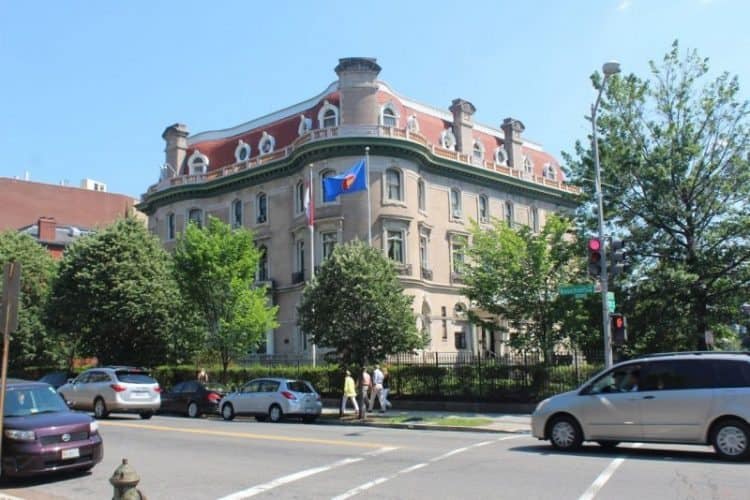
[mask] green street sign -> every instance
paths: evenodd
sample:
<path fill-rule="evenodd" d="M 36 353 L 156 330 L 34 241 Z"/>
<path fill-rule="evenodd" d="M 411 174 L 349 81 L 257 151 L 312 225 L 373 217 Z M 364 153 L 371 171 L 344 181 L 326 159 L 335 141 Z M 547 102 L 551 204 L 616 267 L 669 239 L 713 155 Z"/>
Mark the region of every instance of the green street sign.
<path fill-rule="evenodd" d="M 607 295 L 608 306 L 609 312 L 614 312 L 616 307 L 615 295 L 614 292 L 608 292 Z"/>
<path fill-rule="evenodd" d="M 558 293 L 561 295 L 572 295 L 581 296 L 589 294 L 594 292 L 594 284 L 566 284 L 558 287 Z"/>

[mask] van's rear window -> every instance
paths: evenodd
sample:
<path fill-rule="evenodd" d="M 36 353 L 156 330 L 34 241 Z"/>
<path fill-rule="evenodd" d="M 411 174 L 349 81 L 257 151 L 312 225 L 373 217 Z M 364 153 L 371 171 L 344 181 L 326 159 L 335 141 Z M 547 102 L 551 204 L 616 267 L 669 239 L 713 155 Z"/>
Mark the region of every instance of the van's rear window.
<path fill-rule="evenodd" d="M 145 384 L 157 384 L 157 381 L 143 372 L 121 372 L 119 370 L 116 374 L 118 380 L 124 383 Z"/>

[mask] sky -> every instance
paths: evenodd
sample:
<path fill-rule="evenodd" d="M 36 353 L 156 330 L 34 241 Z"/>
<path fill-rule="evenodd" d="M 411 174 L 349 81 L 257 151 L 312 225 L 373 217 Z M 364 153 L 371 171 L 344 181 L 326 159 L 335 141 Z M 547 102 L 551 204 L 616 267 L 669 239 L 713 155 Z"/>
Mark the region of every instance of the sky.
<path fill-rule="evenodd" d="M 676 38 L 683 49 L 694 49 L 709 59 L 713 76 L 725 71 L 739 76 L 743 100 L 749 97 L 750 2 L 743 0 L 543 0 L 393 1 L 190 1 L 0 1 L 0 153 L 0 177 L 28 178 L 33 181 L 78 186 L 85 177 L 106 183 L 109 191 L 139 198 L 158 178 L 164 159 L 163 129 L 176 122 L 186 123 L 191 133 L 232 127 L 315 96 L 337 78 L 333 70 L 341 57 L 375 57 L 383 69 L 379 76 L 401 95 L 446 110 L 458 96 L 476 105 L 475 122 L 497 127 L 506 116 L 521 120 L 526 125 L 525 137 L 539 143 L 562 162 L 561 151 L 572 151 L 576 140 L 585 140 L 590 126 L 585 118 L 595 97 L 589 76 L 608 60 L 620 61 L 623 72 L 648 77 L 648 60 L 660 60 Z"/>

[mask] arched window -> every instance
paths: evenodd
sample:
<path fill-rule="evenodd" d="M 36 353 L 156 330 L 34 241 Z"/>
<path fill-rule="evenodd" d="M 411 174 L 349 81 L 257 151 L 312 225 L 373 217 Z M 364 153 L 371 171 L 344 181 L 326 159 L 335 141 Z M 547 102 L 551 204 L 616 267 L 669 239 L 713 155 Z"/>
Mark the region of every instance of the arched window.
<path fill-rule="evenodd" d="M 250 145 L 241 140 L 239 140 L 238 144 L 235 150 L 235 158 L 236 162 L 243 162 L 248 160 L 251 153 L 251 149 Z"/>
<path fill-rule="evenodd" d="M 259 257 L 258 264 L 256 280 L 262 282 L 269 281 L 269 272 L 268 261 L 267 248 L 264 244 L 257 248 L 259 252 Z"/>
<path fill-rule="evenodd" d="M 396 112 L 391 104 L 387 104 L 382 108 L 381 115 L 381 122 L 383 126 L 390 127 L 397 127 L 398 123 L 398 116 Z"/>
<path fill-rule="evenodd" d="M 258 145 L 258 148 L 261 154 L 268 154 L 274 151 L 275 145 L 275 138 L 271 135 L 264 131 Z"/>
<path fill-rule="evenodd" d="M 498 164 L 503 165 L 507 165 L 507 159 L 508 161 L 507 153 L 505 150 L 505 148 L 501 146 L 501 147 L 496 148 L 495 153 L 495 162 Z"/>
<path fill-rule="evenodd" d="M 440 142 L 443 148 L 453 150 L 456 144 L 456 139 L 454 134 L 452 128 L 446 128 L 441 134 Z"/>
<path fill-rule="evenodd" d="M 451 216 L 455 219 L 462 219 L 462 198 L 460 190 L 453 188 L 450 192 L 450 196 Z"/>
<path fill-rule="evenodd" d="M 426 191 L 425 184 L 423 179 L 419 179 L 418 184 L 418 210 L 426 211 Z"/>
<path fill-rule="evenodd" d="M 259 193 L 256 198 L 256 223 L 261 224 L 266 223 L 268 219 L 268 215 L 267 196 L 265 193 Z"/>
<path fill-rule="evenodd" d="M 203 210 L 198 208 L 194 208 L 189 210 L 188 215 L 188 219 L 189 223 L 196 224 L 199 228 L 203 228 Z"/>
<path fill-rule="evenodd" d="M 209 160 L 207 156 L 201 153 L 197 150 L 195 150 L 188 160 L 189 172 L 190 175 L 205 174 L 208 170 L 209 164 Z"/>
<path fill-rule="evenodd" d="M 533 163 L 529 157 L 524 155 L 523 160 L 523 169 L 525 174 L 529 174 L 529 175 L 533 173 Z"/>
<path fill-rule="evenodd" d="M 512 202 L 508 201 L 506 201 L 505 206 L 505 220 L 507 224 L 509 227 L 513 227 L 514 223 L 514 208 Z"/>
<path fill-rule="evenodd" d="M 298 128 L 298 135 L 302 135 L 308 132 L 312 129 L 312 119 L 308 118 L 302 113 L 300 116 L 300 122 Z"/>
<path fill-rule="evenodd" d="M 484 147 L 482 143 L 478 140 L 474 140 L 472 152 L 472 155 L 475 162 L 482 162 L 484 158 Z"/>
<path fill-rule="evenodd" d="M 238 228 L 242 227 L 243 223 L 243 206 L 241 200 L 238 199 L 233 201 L 231 206 L 232 228 Z"/>
<path fill-rule="evenodd" d="M 553 165 L 549 163 L 548 163 L 544 165 L 543 170 L 543 176 L 551 180 L 556 180 L 556 171 Z"/>
<path fill-rule="evenodd" d="M 483 195 L 480 195 L 479 200 L 479 218 L 480 222 L 489 222 L 489 205 L 487 196 Z"/>
<path fill-rule="evenodd" d="M 415 114 L 412 114 L 408 117 L 407 122 L 407 128 L 409 132 L 418 133 L 420 129 L 418 120 Z"/>
<path fill-rule="evenodd" d="M 403 201 L 403 189 L 401 171 L 391 168 L 386 171 L 386 180 L 387 198 L 388 200 Z"/>
<path fill-rule="evenodd" d="M 338 108 L 325 100 L 323 105 L 320 110 L 318 114 L 319 128 L 325 128 L 334 127 L 338 126 Z"/>

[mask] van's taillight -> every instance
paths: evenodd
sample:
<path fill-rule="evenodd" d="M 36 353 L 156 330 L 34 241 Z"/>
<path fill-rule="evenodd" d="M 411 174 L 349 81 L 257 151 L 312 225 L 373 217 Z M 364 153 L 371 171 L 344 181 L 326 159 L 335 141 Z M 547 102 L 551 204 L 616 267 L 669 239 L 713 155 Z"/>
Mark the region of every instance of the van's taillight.
<path fill-rule="evenodd" d="M 211 402 L 213 403 L 217 403 L 220 401 L 221 397 L 221 395 L 217 393 L 213 392 L 207 395 L 207 399 Z"/>
<path fill-rule="evenodd" d="M 158 386 L 153 390 L 157 393 L 161 393 L 163 391 L 161 387 Z"/>
<path fill-rule="evenodd" d="M 288 391 L 282 391 L 281 394 L 284 397 L 289 400 L 295 400 L 297 399 L 295 395 Z"/>
<path fill-rule="evenodd" d="M 122 392 L 126 390 L 126 387 L 123 386 L 119 384 L 111 384 L 110 387 L 116 392 Z"/>

